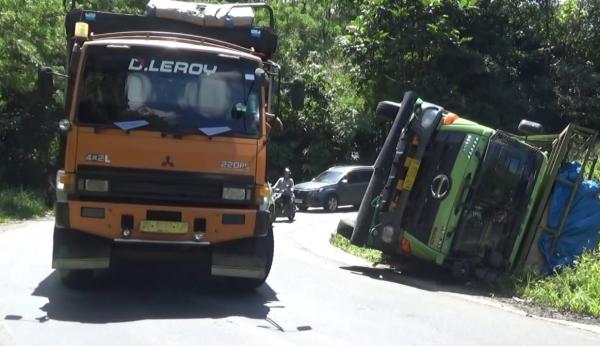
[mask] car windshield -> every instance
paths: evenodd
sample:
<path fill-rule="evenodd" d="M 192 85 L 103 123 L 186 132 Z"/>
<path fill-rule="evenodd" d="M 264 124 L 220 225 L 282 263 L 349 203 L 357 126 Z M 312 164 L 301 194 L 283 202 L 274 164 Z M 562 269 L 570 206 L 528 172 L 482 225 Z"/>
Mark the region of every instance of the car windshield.
<path fill-rule="evenodd" d="M 226 56 L 163 48 L 94 46 L 89 47 L 83 77 L 77 119 L 81 124 L 120 126 L 165 132 L 188 133 L 203 132 L 207 134 L 216 132 L 255 137 L 260 133 L 259 91 L 254 72 L 258 64 L 249 60 Z"/>
<path fill-rule="evenodd" d="M 344 174 L 344 172 L 336 171 L 332 171 L 328 170 L 318 175 L 314 180 L 315 182 L 328 183 L 337 183 L 341 179 Z"/>

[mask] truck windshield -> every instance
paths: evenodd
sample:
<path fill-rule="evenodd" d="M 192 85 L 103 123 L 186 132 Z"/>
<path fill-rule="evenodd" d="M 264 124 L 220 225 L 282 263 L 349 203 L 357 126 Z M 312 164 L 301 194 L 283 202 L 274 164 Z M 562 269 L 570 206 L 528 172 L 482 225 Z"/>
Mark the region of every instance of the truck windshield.
<path fill-rule="evenodd" d="M 463 215 L 463 220 L 455 239 L 455 251 L 465 254 L 472 254 L 480 251 L 500 253 L 505 261 L 513 250 L 512 246 L 521 228 L 523 219 L 526 215 L 538 173 L 543 162 L 543 155 L 538 151 L 513 138 L 502 131 L 498 131 L 491 138 L 470 197 Z"/>
<path fill-rule="evenodd" d="M 219 127 L 219 133 L 255 137 L 260 134 L 260 102 L 259 83 L 255 81 L 254 71 L 259 66 L 256 62 L 231 56 L 162 48 L 115 46 L 89 46 L 84 69 L 77 117 L 78 123 L 99 126 L 131 122 L 141 129 L 173 133 L 211 133 L 202 129 Z"/>

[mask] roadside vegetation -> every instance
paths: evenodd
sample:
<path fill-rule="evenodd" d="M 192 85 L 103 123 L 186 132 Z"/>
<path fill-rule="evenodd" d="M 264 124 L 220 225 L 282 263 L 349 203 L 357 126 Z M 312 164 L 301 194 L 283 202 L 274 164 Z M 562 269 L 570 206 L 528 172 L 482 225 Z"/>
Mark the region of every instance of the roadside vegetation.
<path fill-rule="evenodd" d="M 581 256 L 576 262 L 575 266 L 565 268 L 559 273 L 540 279 L 530 278 L 521 281 L 521 283 L 518 287 L 522 297 L 531 301 L 537 303 L 564 311 L 569 311 L 591 315 L 596 317 L 600 317 L 600 253 L 596 252 L 588 252 Z"/>
<path fill-rule="evenodd" d="M 351 244 L 349 240 L 340 235 L 336 233 L 331 235 L 330 242 L 332 245 L 348 253 L 365 259 L 372 262 L 378 262 L 381 258 L 381 252 L 377 250 L 360 247 Z"/>
<path fill-rule="evenodd" d="M 48 208 L 40 195 L 29 191 L 14 189 L 0 189 L 0 223 L 13 220 L 29 219 L 30 218 L 42 216 L 48 212 Z"/>

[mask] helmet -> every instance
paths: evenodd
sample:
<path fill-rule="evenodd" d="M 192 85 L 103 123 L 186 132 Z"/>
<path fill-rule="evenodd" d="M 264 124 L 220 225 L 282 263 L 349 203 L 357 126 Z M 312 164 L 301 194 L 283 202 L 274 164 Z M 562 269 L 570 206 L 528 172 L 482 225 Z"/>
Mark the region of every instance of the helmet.
<path fill-rule="evenodd" d="M 291 174 L 291 173 L 290 169 L 286 167 L 284 170 L 284 175 L 285 177 L 289 177 Z"/>

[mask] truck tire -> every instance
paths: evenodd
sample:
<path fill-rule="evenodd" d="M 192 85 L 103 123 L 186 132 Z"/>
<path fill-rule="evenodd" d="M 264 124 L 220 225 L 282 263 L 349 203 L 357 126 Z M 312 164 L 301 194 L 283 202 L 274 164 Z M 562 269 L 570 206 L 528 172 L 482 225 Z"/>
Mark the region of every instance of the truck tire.
<path fill-rule="evenodd" d="M 337 233 L 345 238 L 350 239 L 352 235 L 354 228 L 355 223 L 354 220 L 350 219 L 341 219 L 338 225 L 337 229 Z"/>
<path fill-rule="evenodd" d="M 62 282 L 67 287 L 75 289 L 88 289 L 93 286 L 94 274 L 94 270 L 90 269 L 79 269 L 77 270 L 59 270 L 59 274 Z"/>
<path fill-rule="evenodd" d="M 277 216 L 276 215 L 276 211 L 275 206 L 274 204 L 269 207 L 270 217 L 270 222 L 273 223 L 276 221 Z"/>
<path fill-rule="evenodd" d="M 265 259 L 265 277 L 261 279 L 239 278 L 227 278 L 224 283 L 227 287 L 237 291 L 251 291 L 256 289 L 263 285 L 269 275 L 272 264 L 274 251 L 274 241 L 273 230 L 270 225 L 266 236 L 259 238 L 255 238 L 250 241 L 255 241 L 255 246 L 257 250 L 257 255 Z"/>

